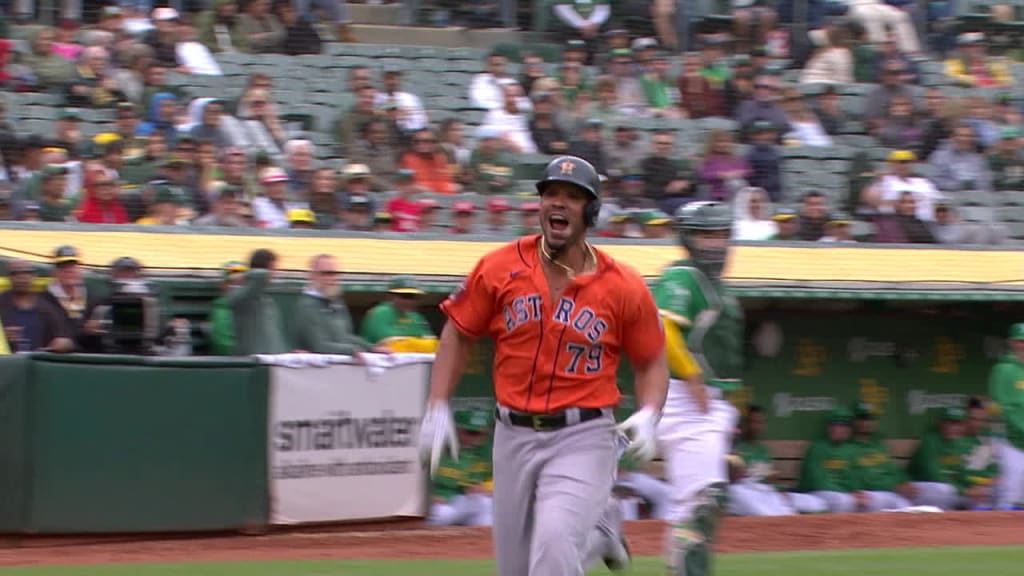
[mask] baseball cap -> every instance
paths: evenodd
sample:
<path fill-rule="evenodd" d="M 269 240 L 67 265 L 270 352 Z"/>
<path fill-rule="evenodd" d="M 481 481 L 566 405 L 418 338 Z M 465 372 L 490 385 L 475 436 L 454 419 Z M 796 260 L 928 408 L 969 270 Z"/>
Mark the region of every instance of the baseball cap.
<path fill-rule="evenodd" d="M 169 21 L 178 19 L 179 15 L 176 9 L 169 7 L 161 7 L 155 9 L 152 14 L 152 19 L 155 21 Z"/>
<path fill-rule="evenodd" d="M 752 124 L 751 129 L 752 133 L 768 132 L 777 130 L 776 126 L 773 122 L 766 120 L 758 120 Z"/>
<path fill-rule="evenodd" d="M 403 168 L 396 171 L 395 181 L 406 181 L 415 179 L 416 172 L 415 170 Z"/>
<path fill-rule="evenodd" d="M 1007 127 L 1003 127 L 1000 133 L 1001 139 L 1004 140 L 1017 139 L 1020 135 L 1020 131 L 1017 127 L 1008 126 Z"/>
<path fill-rule="evenodd" d="M 875 410 L 873 404 L 866 402 L 857 402 L 854 406 L 854 414 L 857 419 L 875 419 Z"/>
<path fill-rule="evenodd" d="M 228 184 L 226 183 L 221 183 L 216 190 L 216 199 L 240 199 L 243 195 L 243 191 L 242 187 Z"/>
<path fill-rule="evenodd" d="M 68 245 L 62 245 L 55 250 L 54 259 L 54 264 L 60 264 L 72 262 L 76 263 L 80 262 L 79 253 L 75 247 Z"/>
<path fill-rule="evenodd" d="M 351 209 L 357 208 L 362 209 L 367 209 L 370 203 L 369 199 L 365 195 L 358 194 L 348 197 L 348 207 Z"/>
<path fill-rule="evenodd" d="M 966 417 L 965 411 L 962 407 L 956 406 L 950 406 L 943 409 L 942 414 L 942 420 L 963 421 Z"/>
<path fill-rule="evenodd" d="M 532 201 L 530 202 L 526 202 L 520 205 L 519 209 L 523 212 L 538 212 L 540 208 L 539 202 Z"/>
<path fill-rule="evenodd" d="M 649 210 L 641 213 L 641 220 L 644 225 L 651 225 L 653 226 L 669 224 L 673 220 L 666 214 L 659 210 Z"/>
<path fill-rule="evenodd" d="M 364 164 L 355 163 L 353 164 L 349 164 L 344 167 L 341 175 L 347 179 L 355 179 L 366 178 L 372 175 L 368 166 Z"/>
<path fill-rule="evenodd" d="M 916 154 L 912 151 L 908 150 L 894 150 L 889 154 L 888 159 L 889 162 L 913 162 L 917 160 Z"/>
<path fill-rule="evenodd" d="M 626 29 L 619 28 L 609 30 L 606 34 L 606 37 L 629 36 L 629 33 Z"/>
<path fill-rule="evenodd" d="M 261 184 L 265 184 L 281 182 L 288 182 L 290 179 L 285 171 L 276 167 L 272 167 L 265 170 L 260 180 Z"/>
<path fill-rule="evenodd" d="M 772 220 L 777 221 L 786 221 L 794 219 L 798 216 L 797 212 L 793 208 L 785 207 L 778 207 L 772 217 Z"/>
<path fill-rule="evenodd" d="M 396 276 L 389 282 L 388 289 L 388 293 L 399 294 L 405 294 L 420 295 L 425 293 L 415 279 L 409 276 Z"/>
<path fill-rule="evenodd" d="M 828 424 L 850 424 L 853 418 L 853 414 L 851 413 L 850 409 L 844 406 L 836 406 L 828 416 Z"/>
<path fill-rule="evenodd" d="M 57 164 L 46 166 L 42 171 L 42 176 L 46 178 L 68 174 L 68 170 L 66 166 Z"/>
<path fill-rule="evenodd" d="M 841 212 L 837 212 L 830 215 L 828 222 L 828 224 L 833 225 L 849 225 L 853 222 L 851 218 L 848 214 Z"/>
<path fill-rule="evenodd" d="M 248 267 L 242 262 L 232 260 L 234 261 L 228 261 L 221 265 L 221 271 L 225 280 L 236 274 L 240 274 L 248 271 Z"/>
<path fill-rule="evenodd" d="M 579 39 L 568 40 L 564 51 L 586 51 L 586 44 L 583 40 Z"/>
<path fill-rule="evenodd" d="M 975 45 L 985 43 L 985 35 L 981 32 L 967 32 L 959 35 L 957 41 L 959 45 Z"/>
<path fill-rule="evenodd" d="M 631 216 L 629 212 L 625 210 L 617 210 L 611 214 L 608 218 L 608 223 L 619 223 L 628 222 Z"/>
<path fill-rule="evenodd" d="M 632 51 L 628 48 L 618 48 L 613 50 L 609 53 L 612 59 L 621 58 L 632 59 Z"/>
<path fill-rule="evenodd" d="M 487 202 L 487 210 L 493 212 L 504 212 L 512 209 L 511 205 L 507 199 L 500 197 L 492 197 Z"/>
<path fill-rule="evenodd" d="M 453 203 L 452 208 L 452 212 L 458 214 L 472 213 L 476 211 L 476 206 L 470 201 L 463 200 Z"/>
<path fill-rule="evenodd" d="M 1014 340 L 1024 340 L 1024 323 L 1014 323 L 1010 328 L 1009 339 Z"/>
<path fill-rule="evenodd" d="M 287 213 L 287 218 L 290 223 L 301 223 L 316 224 L 316 217 L 312 210 L 306 209 L 290 209 Z"/>
<path fill-rule="evenodd" d="M 604 122 L 598 118 L 590 118 L 585 121 L 585 127 L 590 128 L 601 128 L 604 126 Z"/>
<path fill-rule="evenodd" d="M 181 195 L 173 188 L 165 184 L 159 184 L 154 187 L 155 191 L 153 202 L 153 204 L 167 204 L 167 203 L 179 205 L 184 204 L 184 200 Z"/>
<path fill-rule="evenodd" d="M 419 203 L 423 210 L 431 210 L 439 208 L 439 204 L 437 200 L 433 198 L 426 197 L 420 199 Z"/>
<path fill-rule="evenodd" d="M 392 222 L 393 218 L 392 213 L 385 211 L 377 211 L 374 216 L 374 223 L 388 223 Z"/>
<path fill-rule="evenodd" d="M 142 267 L 141 263 L 137 260 L 128 256 L 122 256 L 114 261 L 110 267 L 114 271 L 140 270 Z"/>
<path fill-rule="evenodd" d="M 164 160 L 161 164 L 162 167 L 166 167 L 186 165 L 187 161 L 179 155 L 175 154 L 169 154 Z"/>
<path fill-rule="evenodd" d="M 79 113 L 76 109 L 68 108 L 63 108 L 58 118 L 61 120 L 70 120 L 81 121 L 82 119 Z"/>
<path fill-rule="evenodd" d="M 640 38 L 637 38 L 632 42 L 631 47 L 633 51 L 639 51 L 647 49 L 654 48 L 658 47 L 658 42 L 654 38 L 648 37 L 644 37 Z"/>

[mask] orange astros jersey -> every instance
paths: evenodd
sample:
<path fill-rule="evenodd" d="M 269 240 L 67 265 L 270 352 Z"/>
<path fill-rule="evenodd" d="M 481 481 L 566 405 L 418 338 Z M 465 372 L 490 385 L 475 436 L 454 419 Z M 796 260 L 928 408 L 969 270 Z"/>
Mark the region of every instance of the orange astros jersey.
<path fill-rule="evenodd" d="M 531 413 L 552 413 L 572 407 L 601 408 L 616 406 L 620 399 L 616 377 L 622 352 L 634 363 L 643 364 L 656 358 L 664 348 L 664 334 L 653 297 L 639 274 L 597 250 L 598 267 L 595 273 L 578 277 L 571 281 L 558 302 L 552 302 L 547 280 L 538 255 L 539 235 L 522 238 L 484 256 L 459 288 L 441 305 L 441 309 L 461 332 L 471 337 L 490 336 L 496 343 L 493 376 L 497 401 L 513 410 Z"/>

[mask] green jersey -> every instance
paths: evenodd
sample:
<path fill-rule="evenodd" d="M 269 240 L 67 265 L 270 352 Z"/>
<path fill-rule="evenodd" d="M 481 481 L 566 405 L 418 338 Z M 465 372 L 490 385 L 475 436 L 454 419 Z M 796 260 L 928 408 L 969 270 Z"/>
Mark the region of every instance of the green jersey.
<path fill-rule="evenodd" d="M 996 450 L 991 436 L 967 436 L 962 439 L 962 443 L 965 447 L 962 466 L 963 470 L 963 487 L 968 488 L 977 485 L 992 485 L 999 472 Z"/>
<path fill-rule="evenodd" d="M 447 453 L 443 456 L 434 479 L 433 489 L 434 495 L 446 499 L 463 493 L 468 488 L 486 483 L 492 478 L 492 460 L 490 443 L 479 446 L 460 450 L 458 462 L 454 460 Z"/>
<path fill-rule="evenodd" d="M 743 311 L 737 299 L 724 293 L 721 283 L 710 279 L 691 261 L 684 260 L 671 264 L 662 274 L 652 291 L 661 315 L 679 325 L 685 334 L 687 347 L 702 371 L 707 384 L 729 390 L 740 387 L 743 361 Z M 684 375 L 672 374 L 677 379 Z"/>
<path fill-rule="evenodd" d="M 361 325 L 361 335 L 363 339 L 372 344 L 378 344 L 392 338 L 415 338 L 432 337 L 434 334 L 425 318 L 417 312 L 400 313 L 389 301 L 376 306 L 369 311 L 364 318 Z"/>
<path fill-rule="evenodd" d="M 859 450 L 852 442 L 845 442 L 836 444 L 824 439 L 813 442 L 805 455 L 801 465 L 801 471 L 799 481 L 799 490 L 804 492 L 829 491 L 846 493 L 853 492 L 859 488 L 856 462 Z"/>
<path fill-rule="evenodd" d="M 506 193 L 514 178 L 514 161 L 509 155 L 500 151 L 492 155 L 485 155 L 478 149 L 472 152 L 469 164 L 470 170 L 473 175 L 475 189 L 478 193 L 487 194 L 499 194 Z"/>
<path fill-rule="evenodd" d="M 1015 447 L 1020 450 L 1024 450 L 1024 365 L 1012 354 L 1006 354 L 992 369 L 989 379 L 989 395 L 1000 407 L 1005 428 L 1006 439 Z"/>
<path fill-rule="evenodd" d="M 856 450 L 856 474 L 858 481 L 857 489 L 869 491 L 894 491 L 896 487 L 906 481 L 906 477 L 903 471 L 891 457 L 885 444 L 876 436 L 865 441 L 854 440 L 852 443 Z"/>
<path fill-rule="evenodd" d="M 741 457 L 746 467 L 746 477 L 757 482 L 771 483 L 771 477 L 774 471 L 774 460 L 770 451 L 766 445 L 761 442 L 753 442 L 739 441 L 734 446 L 733 453 Z"/>
<path fill-rule="evenodd" d="M 964 439 L 949 440 L 942 437 L 940 433 L 934 431 L 927 434 L 922 440 L 910 461 L 907 469 L 908 475 L 913 481 L 930 482 L 940 482 L 955 486 L 962 493 L 965 487 L 964 462 L 971 445 Z"/>
<path fill-rule="evenodd" d="M 209 343 L 211 355 L 232 355 L 235 347 L 234 318 L 232 310 L 224 296 L 213 300 L 209 317 L 210 327 L 210 334 Z"/>

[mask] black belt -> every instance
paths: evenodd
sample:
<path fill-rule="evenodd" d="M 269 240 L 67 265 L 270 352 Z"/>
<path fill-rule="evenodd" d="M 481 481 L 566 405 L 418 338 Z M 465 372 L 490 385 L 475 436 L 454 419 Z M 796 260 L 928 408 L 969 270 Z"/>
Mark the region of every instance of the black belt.
<path fill-rule="evenodd" d="M 514 426 L 530 428 L 536 431 L 548 431 L 557 430 L 570 425 L 569 419 L 566 412 L 547 414 L 536 414 L 508 411 L 506 421 Z M 603 416 L 603 410 L 595 408 L 578 408 L 579 419 L 571 424 L 583 423 Z M 501 420 L 500 410 L 496 409 L 496 419 Z"/>

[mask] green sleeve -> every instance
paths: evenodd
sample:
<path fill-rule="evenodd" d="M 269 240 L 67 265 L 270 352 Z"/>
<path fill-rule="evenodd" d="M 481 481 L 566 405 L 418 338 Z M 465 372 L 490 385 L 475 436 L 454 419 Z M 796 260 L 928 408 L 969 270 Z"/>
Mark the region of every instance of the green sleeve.
<path fill-rule="evenodd" d="M 463 487 L 465 479 L 464 471 L 459 464 L 447 455 L 443 456 L 433 480 L 433 491 L 434 495 L 445 499 L 449 499 L 463 492 Z"/>
<path fill-rule="evenodd" d="M 657 306 L 661 315 L 669 318 L 685 329 L 691 325 L 694 317 L 694 292 L 697 288 L 694 284 L 692 275 L 684 268 L 670 268 L 664 272 L 655 285 L 652 291 Z"/>
<path fill-rule="evenodd" d="M 1010 367 L 1007 364 L 999 363 L 991 370 L 988 385 L 990 398 L 1002 407 L 1010 400 L 1013 385 L 1013 381 Z"/>
<path fill-rule="evenodd" d="M 912 480 L 924 482 L 939 482 L 941 477 L 939 462 L 940 455 L 939 448 L 940 443 L 938 434 L 930 431 L 922 440 L 909 462 L 907 471 L 909 476 Z"/>
<path fill-rule="evenodd" d="M 236 22 L 232 29 L 231 36 L 232 45 L 237 50 L 244 53 L 251 52 L 252 48 L 249 41 L 249 36 L 251 28 L 251 22 L 247 14 L 240 14 L 237 18 Z"/>
<path fill-rule="evenodd" d="M 368 311 L 362 322 L 360 333 L 363 339 L 371 343 L 376 344 L 387 337 L 390 332 L 390 328 L 395 322 L 395 314 L 392 308 L 385 305 L 378 305 Z"/>
<path fill-rule="evenodd" d="M 252 269 L 246 272 L 244 283 L 229 292 L 226 298 L 228 306 L 235 310 L 241 307 L 249 306 L 263 295 L 270 282 L 270 278 L 269 271 L 265 269 Z"/>
<path fill-rule="evenodd" d="M 804 492 L 812 492 L 820 490 L 826 490 L 830 488 L 826 472 L 823 465 L 824 450 L 825 448 L 821 441 L 814 441 L 809 447 L 801 463 L 800 477 L 798 483 L 798 490 Z"/>
<path fill-rule="evenodd" d="M 343 314 L 345 326 L 349 327 L 351 330 L 342 337 L 341 343 L 352 351 L 346 354 L 351 354 L 361 351 L 365 351 L 371 349 L 374 345 L 354 332 L 354 324 L 352 320 L 350 312 L 347 306 L 343 306 L 340 313 Z"/>
<path fill-rule="evenodd" d="M 295 349 L 304 350 L 314 353 L 328 353 L 321 350 L 327 338 L 324 324 L 318 311 L 314 309 L 312 300 L 306 294 L 300 295 L 293 308 L 291 343 Z"/>
<path fill-rule="evenodd" d="M 436 336 L 430 326 L 429 323 L 423 315 L 418 312 L 413 312 L 409 316 L 415 321 L 415 325 L 417 333 L 413 336 L 420 338 Z"/>
<path fill-rule="evenodd" d="M 211 328 L 210 343 L 211 352 L 215 355 L 232 355 L 235 345 L 234 324 L 233 315 L 231 310 L 222 299 L 218 299 L 211 310 L 210 319 Z"/>

